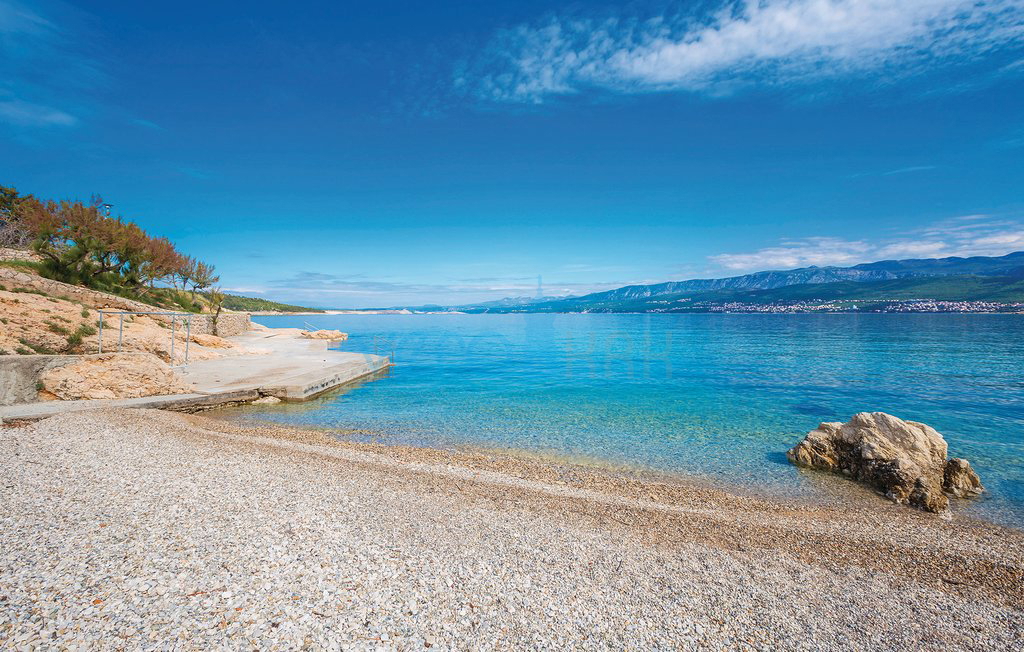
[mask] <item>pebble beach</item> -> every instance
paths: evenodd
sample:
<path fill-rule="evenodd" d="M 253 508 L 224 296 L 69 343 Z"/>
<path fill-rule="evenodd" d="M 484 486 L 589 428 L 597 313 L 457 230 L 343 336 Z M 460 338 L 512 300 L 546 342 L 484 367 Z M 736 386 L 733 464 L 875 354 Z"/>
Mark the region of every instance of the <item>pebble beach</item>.
<path fill-rule="evenodd" d="M 793 504 L 689 484 L 506 456 L 342 443 L 324 433 L 268 426 L 246 427 L 205 417 L 147 410 L 95 410 L 0 427 L 0 649 L 214 649 L 489 650 L 493 649 L 1024 650 L 1024 533 L 956 515 L 946 519 L 882 502 Z"/>

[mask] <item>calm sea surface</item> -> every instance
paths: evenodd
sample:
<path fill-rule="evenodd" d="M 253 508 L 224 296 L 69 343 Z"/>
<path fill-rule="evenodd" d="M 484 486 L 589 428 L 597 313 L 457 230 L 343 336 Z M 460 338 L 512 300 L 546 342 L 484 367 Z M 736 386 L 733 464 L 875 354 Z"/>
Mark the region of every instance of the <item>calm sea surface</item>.
<path fill-rule="evenodd" d="M 365 429 L 383 434 L 377 441 L 429 446 L 477 446 L 517 449 L 583 460 L 711 476 L 721 482 L 769 491 L 806 491 L 813 480 L 787 463 L 783 452 L 821 421 L 846 420 L 857 411 L 883 411 L 932 425 L 948 439 L 951 455 L 969 458 L 991 493 L 968 510 L 1007 524 L 1024 525 L 1024 317 L 1012 315 L 441 315 L 257 317 L 255 321 L 273 327 L 312 325 L 351 333 L 342 350 L 374 352 L 375 336 L 393 341 L 396 365 L 387 377 L 301 405 L 249 407 L 231 412 L 230 417 L 344 429 Z"/>

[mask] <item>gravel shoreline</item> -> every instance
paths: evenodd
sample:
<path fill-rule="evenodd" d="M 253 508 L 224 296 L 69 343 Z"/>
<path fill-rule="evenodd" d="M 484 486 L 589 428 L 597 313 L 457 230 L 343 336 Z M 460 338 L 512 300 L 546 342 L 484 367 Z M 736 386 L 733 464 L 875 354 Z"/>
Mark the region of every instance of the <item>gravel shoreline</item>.
<path fill-rule="evenodd" d="M 1024 533 L 959 516 L 946 520 L 891 505 L 809 505 L 772 501 L 696 486 L 503 456 L 339 443 L 324 433 L 271 427 L 245 427 L 198 416 L 143 410 L 104 410 L 57 416 L 37 423 L 0 429 L 0 648 L 25 649 L 411 649 L 944 649 L 1024 650 Z"/>

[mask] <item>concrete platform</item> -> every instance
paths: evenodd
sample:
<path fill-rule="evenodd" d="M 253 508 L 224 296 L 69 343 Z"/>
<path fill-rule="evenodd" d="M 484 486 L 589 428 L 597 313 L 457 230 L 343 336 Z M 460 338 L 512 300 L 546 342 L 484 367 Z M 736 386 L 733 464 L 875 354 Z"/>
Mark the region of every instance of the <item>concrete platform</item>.
<path fill-rule="evenodd" d="M 385 356 L 328 350 L 329 342 L 298 338 L 298 329 L 271 329 L 254 331 L 227 339 L 240 346 L 232 354 L 221 358 L 197 361 L 177 370 L 195 389 L 194 393 L 126 399 L 35 402 L 0 407 L 0 419 L 38 419 L 65 412 L 111 407 L 155 408 L 177 410 L 193 410 L 251 401 L 264 396 L 273 396 L 286 401 L 304 401 L 330 390 L 366 377 L 390 366 L 390 359 Z"/>

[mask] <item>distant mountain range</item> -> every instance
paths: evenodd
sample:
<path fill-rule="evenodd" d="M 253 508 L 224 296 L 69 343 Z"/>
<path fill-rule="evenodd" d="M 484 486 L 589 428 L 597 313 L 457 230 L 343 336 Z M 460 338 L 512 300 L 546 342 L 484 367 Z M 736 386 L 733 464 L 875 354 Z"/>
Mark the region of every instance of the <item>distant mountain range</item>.
<path fill-rule="evenodd" d="M 783 271 L 766 271 L 724 278 L 677 281 L 645 285 L 632 285 L 582 296 L 551 299 L 512 298 L 453 308 L 465 312 L 641 312 L 694 309 L 683 304 L 719 302 L 763 303 L 817 300 L 910 300 L 919 299 L 1010 302 L 1024 301 L 1024 251 L 998 257 L 953 257 L 934 259 L 889 260 L 844 267 L 808 267 Z"/>

